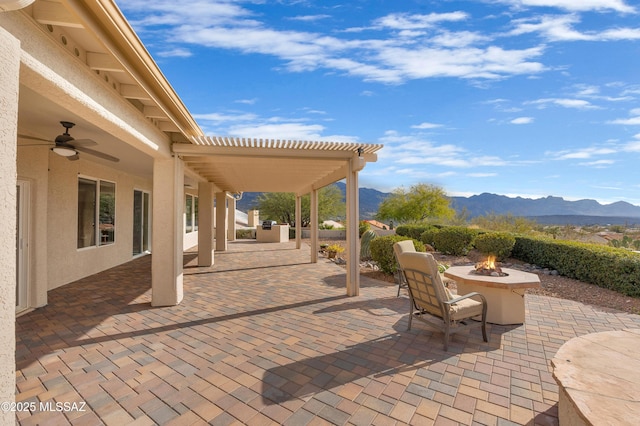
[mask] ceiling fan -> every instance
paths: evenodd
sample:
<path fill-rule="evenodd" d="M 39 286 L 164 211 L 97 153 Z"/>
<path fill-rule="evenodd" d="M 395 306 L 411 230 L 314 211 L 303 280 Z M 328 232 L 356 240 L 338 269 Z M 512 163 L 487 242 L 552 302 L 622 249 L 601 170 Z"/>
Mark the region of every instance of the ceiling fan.
<path fill-rule="evenodd" d="M 49 141 L 49 140 L 27 135 L 17 135 L 22 138 L 48 142 L 54 142 L 55 146 L 51 148 L 52 151 L 59 155 L 63 156 L 72 161 L 79 160 L 79 152 L 81 152 L 95 156 L 102 159 L 114 162 L 119 162 L 119 159 L 110 155 L 87 148 L 85 147 L 95 145 L 98 143 L 90 139 L 74 139 L 69 133 L 69 129 L 75 126 L 75 123 L 65 121 L 61 121 L 60 124 L 65 128 L 65 132 L 62 134 L 57 136 L 54 141 Z"/>

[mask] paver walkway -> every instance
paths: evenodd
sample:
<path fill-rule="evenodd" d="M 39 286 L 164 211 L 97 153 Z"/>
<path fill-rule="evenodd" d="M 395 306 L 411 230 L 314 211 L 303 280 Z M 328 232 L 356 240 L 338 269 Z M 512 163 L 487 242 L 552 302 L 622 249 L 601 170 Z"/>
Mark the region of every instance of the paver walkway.
<path fill-rule="evenodd" d="M 151 308 L 150 303 L 150 257 L 145 257 L 49 292 L 49 305 L 17 319 L 17 401 L 36 403 L 38 410 L 16 414 L 21 425 L 77 425 L 230 424 L 264 425 L 371 424 L 463 425 L 557 424 L 558 389 L 552 377 L 550 361 L 560 346 L 572 337 L 593 332 L 640 327 L 640 316 L 602 310 L 575 302 L 540 296 L 526 296 L 527 317 L 525 326 L 489 326 L 490 343 L 483 343 L 479 330 L 454 335 L 448 353 L 442 350 L 442 335 L 430 331 L 418 323 L 407 332 L 408 297 L 395 297 L 397 287 L 363 277 L 359 297 L 346 297 L 344 270 L 321 257 L 318 264 L 309 264 L 309 246 L 296 251 L 294 243 L 272 244 L 239 241 L 229 244 L 229 251 L 215 254 L 215 267 L 202 268 L 195 266 L 195 253 L 185 253 L 184 301 L 177 307 Z M 86 411 L 41 412 L 40 402 L 75 403 Z"/>

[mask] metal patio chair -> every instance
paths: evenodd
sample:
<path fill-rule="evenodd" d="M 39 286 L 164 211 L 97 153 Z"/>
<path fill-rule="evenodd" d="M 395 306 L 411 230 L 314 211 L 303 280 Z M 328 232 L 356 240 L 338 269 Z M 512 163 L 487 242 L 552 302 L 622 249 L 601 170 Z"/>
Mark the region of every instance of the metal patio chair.
<path fill-rule="evenodd" d="M 444 351 L 448 350 L 449 335 L 472 327 L 481 326 L 484 341 L 488 342 L 486 330 L 487 303 L 485 298 L 481 293 L 473 292 L 460 296 L 452 294 L 444 285 L 438 271 L 438 264 L 430 253 L 406 252 L 398 256 L 400 265 L 407 284 L 411 301 L 410 314 L 408 327 L 410 331 L 413 318 L 423 321 L 427 326 L 444 333 Z M 473 317 L 480 317 L 481 321 L 473 321 Z"/>

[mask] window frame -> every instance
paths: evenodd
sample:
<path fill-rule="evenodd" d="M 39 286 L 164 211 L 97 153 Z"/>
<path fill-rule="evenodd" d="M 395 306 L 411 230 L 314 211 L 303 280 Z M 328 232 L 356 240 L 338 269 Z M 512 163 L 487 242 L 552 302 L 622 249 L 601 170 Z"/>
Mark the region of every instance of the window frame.
<path fill-rule="evenodd" d="M 198 231 L 198 222 L 199 218 L 198 209 L 198 201 L 199 197 L 197 195 L 189 194 L 185 194 L 184 209 L 184 233 L 187 234 Z"/>
<path fill-rule="evenodd" d="M 114 245 L 117 241 L 116 235 L 117 233 L 116 218 L 117 214 L 117 182 L 106 179 L 102 179 L 84 175 L 78 175 L 76 191 L 77 200 L 76 211 L 76 250 L 82 250 L 103 247 Z M 80 184 L 84 181 L 86 185 L 89 181 L 93 185 L 95 196 L 93 207 L 93 227 L 92 244 L 80 246 L 81 239 L 80 218 L 81 214 L 80 207 Z M 104 199 L 101 195 L 108 192 L 103 190 L 103 185 L 112 185 L 112 193 L 113 205 L 111 209 L 111 220 L 107 222 L 103 220 L 103 203 Z M 102 232 L 106 230 L 100 228 L 109 224 L 111 226 L 107 233 Z M 107 237 L 111 234 L 111 238 Z"/>

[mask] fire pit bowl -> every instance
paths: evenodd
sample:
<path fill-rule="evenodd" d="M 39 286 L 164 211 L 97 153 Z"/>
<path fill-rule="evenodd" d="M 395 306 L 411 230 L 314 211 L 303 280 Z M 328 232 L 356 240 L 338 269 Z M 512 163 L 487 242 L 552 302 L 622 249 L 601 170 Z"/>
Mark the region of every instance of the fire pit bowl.
<path fill-rule="evenodd" d="M 472 273 L 477 275 L 497 277 L 505 277 L 509 275 L 508 273 L 502 271 L 500 267 L 496 265 L 495 256 L 489 256 L 486 261 L 476 263 L 474 270 L 472 270 Z"/>

